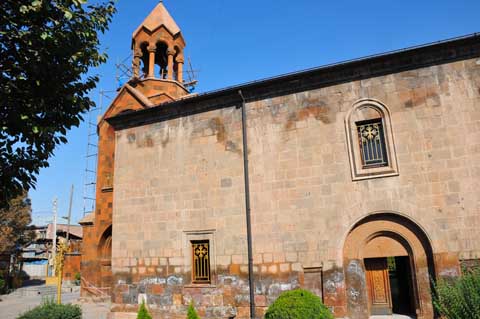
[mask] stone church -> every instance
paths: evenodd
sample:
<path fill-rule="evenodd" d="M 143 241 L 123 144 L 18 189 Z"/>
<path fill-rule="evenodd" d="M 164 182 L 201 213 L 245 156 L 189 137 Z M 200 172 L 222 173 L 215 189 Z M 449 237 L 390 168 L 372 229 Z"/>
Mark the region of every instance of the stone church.
<path fill-rule="evenodd" d="M 193 302 L 202 318 L 250 318 L 250 307 L 254 304 L 255 318 L 261 318 L 267 308 L 283 291 L 303 287 L 318 295 L 338 318 L 365 319 L 375 315 L 401 314 L 418 319 L 435 318 L 431 294 L 432 281 L 441 277 L 454 277 L 480 257 L 480 34 L 473 35 L 322 67 L 201 94 L 190 94 L 183 78 L 185 38 L 164 5 L 160 2 L 132 35 L 133 77 L 120 91 L 98 124 L 99 146 L 96 210 L 81 221 L 84 231 L 84 253 L 82 263 L 82 295 L 112 297 L 111 318 L 134 318 L 139 303 L 145 301 L 154 318 L 185 318 L 188 305 Z"/>

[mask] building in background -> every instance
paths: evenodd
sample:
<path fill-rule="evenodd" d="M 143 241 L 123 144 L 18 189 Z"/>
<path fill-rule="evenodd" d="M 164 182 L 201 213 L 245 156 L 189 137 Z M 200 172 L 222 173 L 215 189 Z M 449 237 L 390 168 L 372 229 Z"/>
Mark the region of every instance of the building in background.
<path fill-rule="evenodd" d="M 39 279 L 43 280 L 48 276 L 53 276 L 53 269 L 54 262 L 52 254 L 53 239 L 54 229 L 54 225 L 51 223 L 45 226 L 33 226 L 29 228 L 35 232 L 35 240 L 28 246 L 23 248 L 18 262 L 21 263 L 21 268 L 25 277 L 31 279 Z M 65 256 L 65 263 L 63 277 L 65 281 L 75 281 L 75 274 L 80 272 L 82 237 L 82 227 L 78 225 L 57 224 L 57 229 L 56 233 L 58 242 L 67 238 L 67 233 L 69 233 L 69 251 Z"/>
<path fill-rule="evenodd" d="M 303 287 L 319 295 L 338 318 L 364 319 L 372 315 L 398 313 L 421 319 L 434 318 L 430 278 L 459 276 L 462 265 L 480 258 L 480 196 L 480 35 L 474 35 L 282 76 L 199 95 L 190 95 L 183 80 L 183 50 L 186 44 L 178 27 L 161 2 L 133 34 L 133 78 L 124 85 L 98 125 L 99 147 L 96 210 L 81 221 L 84 231 L 84 253 L 82 257 L 83 295 L 102 293 L 113 297 L 112 318 L 126 318 L 144 299 L 156 318 L 183 318 L 192 300 L 203 318 L 249 318 L 249 293 L 243 150 L 248 148 L 256 315 L 260 317 L 282 291 Z M 248 143 L 245 149 L 242 138 L 242 107 L 246 107 Z"/>

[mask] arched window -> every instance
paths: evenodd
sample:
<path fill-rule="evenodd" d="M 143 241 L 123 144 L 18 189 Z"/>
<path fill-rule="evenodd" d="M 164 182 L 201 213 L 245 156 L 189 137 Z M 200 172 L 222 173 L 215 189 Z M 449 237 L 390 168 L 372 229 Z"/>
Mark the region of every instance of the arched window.
<path fill-rule="evenodd" d="M 395 150 L 390 113 L 387 107 L 378 101 L 370 99 L 362 99 L 354 104 L 345 119 L 349 157 L 350 161 L 352 177 L 353 180 L 358 180 L 398 175 L 398 168 Z"/>
<path fill-rule="evenodd" d="M 180 81 L 178 80 L 182 78 L 179 75 L 179 64 L 178 59 L 181 52 L 180 48 L 177 46 L 174 47 L 175 52 L 174 59 L 174 72 L 173 79 L 176 81 Z"/>
<path fill-rule="evenodd" d="M 143 42 L 140 46 L 141 56 L 140 60 L 141 64 L 140 68 L 142 73 L 141 76 L 141 78 L 145 77 L 148 73 L 149 63 L 149 57 L 148 46 L 149 46 L 148 42 Z"/>
<path fill-rule="evenodd" d="M 159 77 L 161 79 L 165 79 L 167 78 L 168 68 L 168 60 L 167 51 L 168 47 L 166 43 L 162 42 L 158 42 L 156 43 L 155 64 L 155 75 Z"/>

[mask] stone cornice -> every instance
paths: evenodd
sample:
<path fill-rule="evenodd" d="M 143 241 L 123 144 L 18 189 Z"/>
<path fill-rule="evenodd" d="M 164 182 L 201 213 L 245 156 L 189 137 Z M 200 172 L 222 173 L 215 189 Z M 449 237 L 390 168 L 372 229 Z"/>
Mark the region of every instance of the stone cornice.
<path fill-rule="evenodd" d="M 226 107 L 240 105 L 241 99 L 237 91 L 241 90 L 248 102 L 320 88 L 348 82 L 386 75 L 394 73 L 478 57 L 480 57 L 480 34 L 476 33 L 471 35 L 444 41 L 363 58 L 325 66 L 257 81 L 202 94 L 176 101 L 162 104 L 155 107 L 125 114 L 118 115 L 106 120 L 117 130 L 143 125 Z"/>

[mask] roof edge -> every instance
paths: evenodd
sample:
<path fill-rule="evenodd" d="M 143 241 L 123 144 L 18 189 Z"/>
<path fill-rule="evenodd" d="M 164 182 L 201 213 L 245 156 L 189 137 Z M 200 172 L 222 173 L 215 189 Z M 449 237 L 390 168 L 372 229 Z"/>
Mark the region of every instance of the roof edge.
<path fill-rule="evenodd" d="M 254 101 L 276 96 L 289 94 L 379 76 L 471 58 L 480 57 L 480 32 L 468 35 L 388 52 L 340 62 L 245 83 L 199 94 L 193 97 L 156 105 L 156 107 L 120 115 L 106 119 L 116 130 L 152 123 L 229 106 L 238 105 L 241 99 L 237 92 L 241 90 L 247 101 Z"/>

